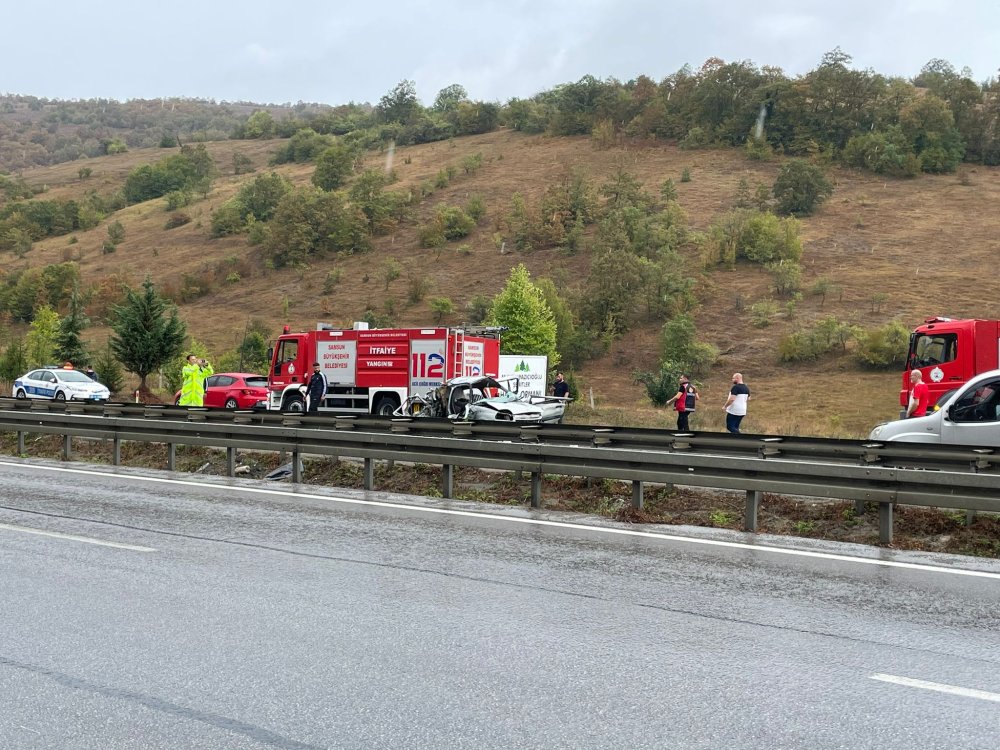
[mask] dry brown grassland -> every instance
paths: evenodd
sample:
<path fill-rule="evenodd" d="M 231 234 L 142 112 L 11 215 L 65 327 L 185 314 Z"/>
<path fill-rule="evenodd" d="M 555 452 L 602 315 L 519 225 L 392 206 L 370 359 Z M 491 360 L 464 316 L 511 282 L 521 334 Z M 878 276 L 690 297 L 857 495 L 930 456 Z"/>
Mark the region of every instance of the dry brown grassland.
<path fill-rule="evenodd" d="M 222 173 L 210 194 L 187 208 L 192 223 L 167 231 L 164 201 L 157 200 L 123 209 L 92 231 L 78 232 L 76 245 L 61 237 L 40 241 L 22 262 L 7 254 L 0 260 L 6 268 L 77 260 L 86 285 L 117 275 L 135 285 L 148 273 L 158 285 L 177 288 L 185 274 L 206 278 L 227 262 L 239 264 L 241 279 L 180 307 L 191 334 L 218 353 L 235 346 L 249 317 L 261 319 L 277 332 L 283 324 L 306 330 L 320 320 L 349 325 L 369 306 L 381 311 L 391 298 L 399 324 L 426 325 L 431 319 L 429 297 L 450 296 L 459 311 L 473 296 L 496 294 L 512 266 L 523 261 L 534 276 L 549 276 L 565 290 L 579 285 L 589 271 L 589 253 L 569 255 L 552 248 L 525 254 L 499 252 L 492 238 L 516 191 L 530 201 L 571 169 L 580 168 L 598 184 L 621 165 L 653 192 L 672 177 L 692 228 L 704 229 L 733 205 L 740 179 L 772 185 L 780 162 L 752 162 L 734 150 L 685 151 L 665 144 L 629 144 L 609 149 L 596 149 L 588 138 L 550 138 L 503 131 L 396 150 L 392 165 L 399 179 L 392 189 L 417 189 L 449 165 L 459 168 L 455 179 L 418 204 L 416 220 L 375 241 L 375 251 L 363 256 L 321 259 L 305 270 L 267 270 L 245 237 L 210 238 L 210 215 L 252 175 L 232 175 L 233 153 L 246 154 L 261 173 L 279 141 L 228 141 L 206 144 Z M 834 357 L 809 365 L 786 366 L 777 361 L 776 346 L 782 335 L 827 315 L 869 327 L 897 318 L 910 328 L 929 315 L 998 317 L 993 270 L 1000 240 L 1000 170 L 962 165 L 957 174 L 888 181 L 852 171 L 833 169 L 834 194 L 815 215 L 802 221 L 804 289 L 823 277 L 842 290 L 826 299 L 805 296 L 791 319 L 782 312 L 768 328 L 754 328 L 746 311 L 756 301 L 772 297 L 770 274 L 752 265 L 703 270 L 691 251 L 689 271 L 698 278 L 699 307 L 695 315 L 699 337 L 718 346 L 723 356 L 702 386 L 702 405 L 692 427 L 721 430 L 723 404 L 732 371 L 743 371 L 753 394 L 745 427 L 749 432 L 863 436 L 875 422 L 895 415 L 898 373 L 860 371 L 849 357 Z M 656 367 L 660 321 L 630 333 L 575 375 L 585 397 L 570 410 L 573 421 L 672 426 L 673 413 L 652 409 L 631 373 Z M 162 158 L 168 151 L 150 149 L 27 171 L 24 176 L 30 184 L 48 186 L 47 198 L 71 198 L 93 188 L 103 194 L 119 188 L 132 167 Z M 440 204 L 462 205 L 472 194 L 483 196 L 489 215 L 471 236 L 438 254 L 418 247 L 416 227 Z M 407 277 L 413 273 L 431 278 L 433 288 L 420 304 L 407 303 Z M 107 224 L 117 220 L 126 227 L 126 239 L 113 254 L 101 255 Z M 385 292 L 377 271 L 391 257 L 400 263 L 404 272 Z M 284 165 L 273 169 L 298 184 L 308 184 L 312 165 Z M 461 172 L 461 159 L 479 152 L 484 165 L 471 176 Z M 323 280 L 332 268 L 340 268 L 341 280 L 331 295 L 323 295 Z M 384 166 L 386 154 L 372 154 L 368 165 Z M 108 331 L 98 326 L 89 333 L 100 342 Z M 78 178 L 81 165 L 93 170 L 88 180 Z M 691 182 L 680 182 L 683 169 L 690 169 Z M 447 323 L 460 323 L 458 312 Z"/>

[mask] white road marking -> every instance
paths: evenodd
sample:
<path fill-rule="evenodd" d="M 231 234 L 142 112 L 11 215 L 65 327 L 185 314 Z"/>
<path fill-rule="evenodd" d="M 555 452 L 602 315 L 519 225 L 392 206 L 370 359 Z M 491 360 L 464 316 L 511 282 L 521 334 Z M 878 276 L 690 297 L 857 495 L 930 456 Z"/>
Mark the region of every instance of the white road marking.
<path fill-rule="evenodd" d="M 1000 694 L 981 690 L 965 688 L 941 683 L 932 682 L 887 674 L 877 673 L 870 675 L 871 679 L 903 686 L 929 690 L 963 697 L 1000 703 Z"/>
<path fill-rule="evenodd" d="M 249 487 L 240 487 L 187 480 L 142 476 L 92 470 L 55 467 L 0 461 L 1 466 L 104 477 L 159 484 L 173 484 L 203 489 L 316 500 L 344 504 L 404 510 L 414 512 L 493 520 L 510 523 L 577 530 L 593 533 L 736 549 L 884 567 L 905 569 L 928 573 L 938 573 L 1000 580 L 1000 573 L 952 567 L 947 567 L 847 555 L 739 542 L 700 538 L 628 529 L 603 527 L 541 519 L 513 517 L 491 513 L 431 507 L 384 501 L 350 498 L 302 492 Z"/>
<path fill-rule="evenodd" d="M 19 526 L 0 523 L 0 529 L 36 535 L 45 536 L 96 545 L 141 552 L 155 552 L 156 550 L 148 547 L 111 542 L 88 537 L 67 534 L 26 527 Z"/>

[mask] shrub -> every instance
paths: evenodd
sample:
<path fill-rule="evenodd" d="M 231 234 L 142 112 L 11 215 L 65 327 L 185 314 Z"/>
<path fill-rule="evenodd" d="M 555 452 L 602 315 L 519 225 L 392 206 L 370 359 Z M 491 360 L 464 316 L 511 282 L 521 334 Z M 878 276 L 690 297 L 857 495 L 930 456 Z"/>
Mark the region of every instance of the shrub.
<path fill-rule="evenodd" d="M 648 397 L 653 405 L 657 407 L 663 407 L 678 391 L 678 384 L 681 375 L 685 373 L 685 368 L 679 363 L 671 361 L 666 361 L 661 364 L 659 371 L 654 373 L 646 372 L 639 372 L 634 375 L 634 381 L 644 386 Z"/>
<path fill-rule="evenodd" d="M 408 299 L 410 303 L 415 304 L 423 300 L 432 287 L 432 282 L 427 276 L 423 275 L 413 274 L 408 279 Z"/>
<path fill-rule="evenodd" d="M 186 190 L 177 190 L 169 192 L 166 196 L 166 211 L 175 211 L 180 208 L 188 206 L 191 202 L 192 197 L 190 192 Z"/>
<path fill-rule="evenodd" d="M 710 140 L 703 128 L 697 126 L 690 129 L 686 135 L 678 143 L 678 147 L 684 149 L 696 149 L 703 148 L 709 145 Z"/>
<path fill-rule="evenodd" d="M 773 187 L 773 193 L 778 202 L 779 212 L 792 215 L 811 215 L 817 206 L 832 194 L 833 187 L 820 167 L 801 159 L 792 159 L 782 167 Z"/>
<path fill-rule="evenodd" d="M 477 223 L 485 217 L 486 213 L 486 206 L 482 196 L 475 194 L 468 198 L 465 208 L 465 212 Z"/>
<path fill-rule="evenodd" d="M 798 262 L 789 259 L 775 262 L 767 265 L 768 270 L 772 273 L 775 284 L 775 291 L 778 295 L 787 296 L 794 294 L 800 289 L 802 270 Z"/>
<path fill-rule="evenodd" d="M 324 279 L 323 288 L 323 295 L 331 295 L 335 287 L 341 280 L 342 272 L 340 268 L 336 268 L 328 271 Z"/>
<path fill-rule="evenodd" d="M 750 311 L 751 317 L 751 322 L 755 327 L 762 328 L 770 326 L 773 318 L 777 313 L 779 309 L 777 303 L 773 300 L 768 299 L 760 301 L 751 305 Z"/>
<path fill-rule="evenodd" d="M 186 224 L 190 222 L 191 218 L 187 213 L 181 212 L 172 213 L 165 224 L 165 229 L 169 230 Z"/>
<path fill-rule="evenodd" d="M 447 297 L 435 297 L 430 300 L 430 307 L 434 315 L 435 323 L 441 323 L 444 317 L 454 312 L 455 306 L 452 300 Z"/>
<path fill-rule="evenodd" d="M 238 199 L 232 198 L 221 206 L 211 215 L 211 234 L 215 237 L 238 234 L 244 230 L 246 224 L 245 219 L 245 208 Z"/>
<path fill-rule="evenodd" d="M 909 330 L 898 321 L 892 321 L 880 327 L 862 331 L 857 337 L 857 346 L 855 350 L 855 356 L 859 363 L 864 366 L 877 369 L 890 368 L 897 369 L 905 359 Z"/>

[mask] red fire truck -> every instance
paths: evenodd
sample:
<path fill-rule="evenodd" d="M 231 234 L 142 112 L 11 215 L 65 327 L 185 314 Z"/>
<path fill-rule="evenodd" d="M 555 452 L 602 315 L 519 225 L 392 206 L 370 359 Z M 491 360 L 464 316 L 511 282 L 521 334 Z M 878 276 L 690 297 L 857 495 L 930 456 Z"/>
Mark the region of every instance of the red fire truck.
<path fill-rule="evenodd" d="M 320 322 L 315 330 L 295 333 L 287 325 L 271 351 L 268 377 L 269 409 L 301 413 L 305 407 L 303 388 L 308 382 L 314 362 L 319 362 L 328 380 L 327 396 L 318 408 L 325 412 L 389 415 L 411 395 L 425 393 L 451 378 L 467 375 L 499 375 L 499 329 L 481 326 L 456 328 L 368 329 L 366 323 L 356 323 L 353 329 L 339 329 Z"/>
<path fill-rule="evenodd" d="M 1000 367 L 1000 321 L 992 320 L 966 319 L 956 320 L 943 317 L 927 318 L 924 324 L 916 328 L 911 335 L 909 348 L 900 395 L 900 403 L 904 408 L 908 402 L 910 386 L 909 376 L 913 369 L 921 370 L 924 382 L 929 386 L 930 403 L 935 404 L 944 393 L 959 386 L 977 374 Z"/>

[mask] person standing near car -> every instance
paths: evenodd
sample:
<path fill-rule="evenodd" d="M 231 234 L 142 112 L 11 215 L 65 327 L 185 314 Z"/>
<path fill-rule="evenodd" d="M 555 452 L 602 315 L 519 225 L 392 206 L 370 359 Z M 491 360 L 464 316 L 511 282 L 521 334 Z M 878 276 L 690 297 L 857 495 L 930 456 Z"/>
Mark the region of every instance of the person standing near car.
<path fill-rule="evenodd" d="M 748 387 L 743 381 L 742 373 L 735 373 L 732 377 L 732 387 L 724 408 L 726 412 L 726 425 L 727 431 L 733 434 L 740 434 L 740 425 L 747 412 L 747 403 L 750 397 L 750 391 Z"/>
<path fill-rule="evenodd" d="M 565 379 L 564 375 L 561 371 L 557 372 L 553 386 L 553 395 L 557 397 L 568 397 L 569 393 L 569 386 Z"/>
<path fill-rule="evenodd" d="M 325 397 L 328 389 L 328 383 L 326 375 L 322 372 L 320 362 L 313 362 L 313 371 L 308 382 L 307 389 L 307 409 L 309 413 L 318 413 L 318 408 Z"/>
<path fill-rule="evenodd" d="M 910 374 L 911 390 L 905 417 L 907 418 L 925 416 L 929 405 L 929 387 L 922 380 L 922 372 L 917 369 L 913 369 Z"/>
<path fill-rule="evenodd" d="M 194 354 L 188 354 L 187 362 L 182 371 L 183 381 L 179 405 L 186 406 L 196 406 L 200 407 L 204 405 L 205 389 L 205 379 L 211 376 L 215 371 L 205 359 L 200 359 Z"/>

